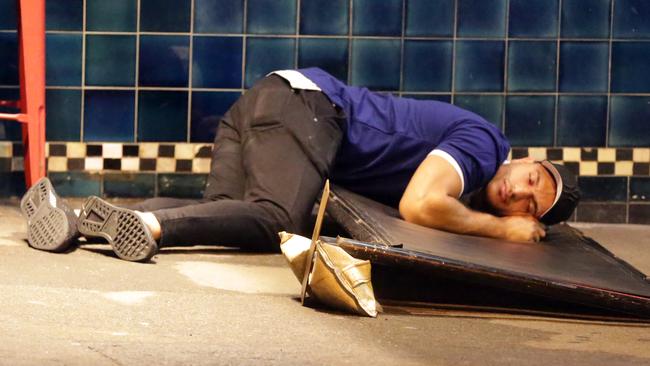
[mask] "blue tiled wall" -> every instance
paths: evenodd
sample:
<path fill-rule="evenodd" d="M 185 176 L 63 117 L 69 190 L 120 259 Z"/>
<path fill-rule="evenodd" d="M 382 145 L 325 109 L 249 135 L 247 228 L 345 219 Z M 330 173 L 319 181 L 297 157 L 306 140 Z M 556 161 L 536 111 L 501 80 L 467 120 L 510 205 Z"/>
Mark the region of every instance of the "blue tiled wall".
<path fill-rule="evenodd" d="M 515 146 L 602 146 L 623 147 L 650 146 L 650 72 L 650 2 L 641 0 L 199 0 L 47 0 L 47 33 L 48 141 L 153 141 L 196 142 L 212 140 L 215 126 L 194 127 L 193 121 L 217 121 L 233 100 L 233 93 L 240 93 L 272 69 L 319 66 L 351 84 L 402 95 L 447 100 L 476 111 L 503 128 Z M 14 0 L 0 0 L 0 91 L 11 94 L 17 86 L 17 71 Z M 2 126 L 0 139 L 11 140 L 18 136 L 12 127 Z M 195 108 L 195 96 L 200 104 L 212 108 Z"/>
<path fill-rule="evenodd" d="M 48 141 L 112 142 L 211 142 L 220 117 L 243 91 L 273 69 L 320 66 L 348 83 L 404 96 L 448 101 L 479 113 L 504 130 L 514 147 L 650 147 L 650 0 L 129 0 L 47 0 L 47 73 Z M 0 98 L 16 95 L 17 74 L 15 0 L 0 0 Z M 0 140 L 16 140 L 21 136 L 16 124 L 0 122 Z M 121 193 L 119 181 L 114 179 L 112 192 Z"/>

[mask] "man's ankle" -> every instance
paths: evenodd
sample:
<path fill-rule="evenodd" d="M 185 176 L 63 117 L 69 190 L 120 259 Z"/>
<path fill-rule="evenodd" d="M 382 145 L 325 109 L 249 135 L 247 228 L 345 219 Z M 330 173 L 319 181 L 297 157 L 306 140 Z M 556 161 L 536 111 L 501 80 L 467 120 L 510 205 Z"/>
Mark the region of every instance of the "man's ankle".
<path fill-rule="evenodd" d="M 161 236 L 161 227 L 159 221 L 153 213 L 149 212 L 134 211 L 144 222 L 148 228 L 154 240 L 159 240 Z"/>

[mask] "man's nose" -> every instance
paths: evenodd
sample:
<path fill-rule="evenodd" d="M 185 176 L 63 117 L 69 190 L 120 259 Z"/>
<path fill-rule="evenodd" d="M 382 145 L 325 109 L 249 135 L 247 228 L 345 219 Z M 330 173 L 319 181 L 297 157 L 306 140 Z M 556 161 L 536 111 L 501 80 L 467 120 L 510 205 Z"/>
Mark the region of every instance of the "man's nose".
<path fill-rule="evenodd" d="M 521 185 L 515 184 L 512 188 L 511 195 L 514 200 L 522 199 L 531 197 L 533 195 L 533 191 L 532 188 L 525 185 Z"/>

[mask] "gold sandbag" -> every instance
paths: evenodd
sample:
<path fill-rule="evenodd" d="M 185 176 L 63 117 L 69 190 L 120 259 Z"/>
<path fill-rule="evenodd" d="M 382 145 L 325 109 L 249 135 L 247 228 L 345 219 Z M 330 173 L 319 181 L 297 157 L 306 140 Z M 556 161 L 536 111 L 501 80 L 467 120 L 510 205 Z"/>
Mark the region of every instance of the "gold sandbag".
<path fill-rule="evenodd" d="M 313 268 L 309 278 L 309 293 L 321 302 L 334 308 L 372 317 L 376 317 L 378 305 L 375 299 L 371 281 L 371 266 L 369 261 L 356 259 L 339 247 L 317 241 L 316 251 Z M 281 250 L 287 259 L 294 274 L 300 282 L 305 271 L 304 260 L 308 252 L 311 241 L 298 235 L 284 233 L 280 233 L 281 241 Z"/>
<path fill-rule="evenodd" d="M 299 282 L 302 280 L 305 270 L 305 257 L 307 256 L 311 242 L 308 238 L 298 235 L 288 233 L 283 231 L 279 233 L 281 244 L 281 251 L 289 263 L 289 266 Z"/>
<path fill-rule="evenodd" d="M 313 295 L 322 302 L 336 308 L 346 310 L 373 317 L 377 315 L 377 304 L 371 282 L 371 266 L 369 261 L 356 259 L 339 247 L 318 242 L 317 252 L 309 286 Z"/>

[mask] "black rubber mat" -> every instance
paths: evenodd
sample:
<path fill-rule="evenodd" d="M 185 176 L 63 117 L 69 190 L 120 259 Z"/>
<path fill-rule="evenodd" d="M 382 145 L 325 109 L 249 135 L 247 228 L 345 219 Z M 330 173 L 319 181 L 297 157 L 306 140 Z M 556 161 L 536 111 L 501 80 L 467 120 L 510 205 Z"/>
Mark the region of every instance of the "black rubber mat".
<path fill-rule="evenodd" d="M 328 215 L 346 230 L 354 240 L 339 238 L 338 244 L 357 258 L 369 259 L 376 265 L 409 269 L 451 280 L 472 283 L 577 304 L 606 309 L 650 319 L 650 284 L 643 273 L 618 258 L 594 241 L 567 225 L 556 225 L 550 228 L 544 241 L 537 243 L 521 243 L 471 236 L 453 234 L 408 223 L 401 219 L 396 210 L 338 187 L 333 187 L 328 206 Z"/>

